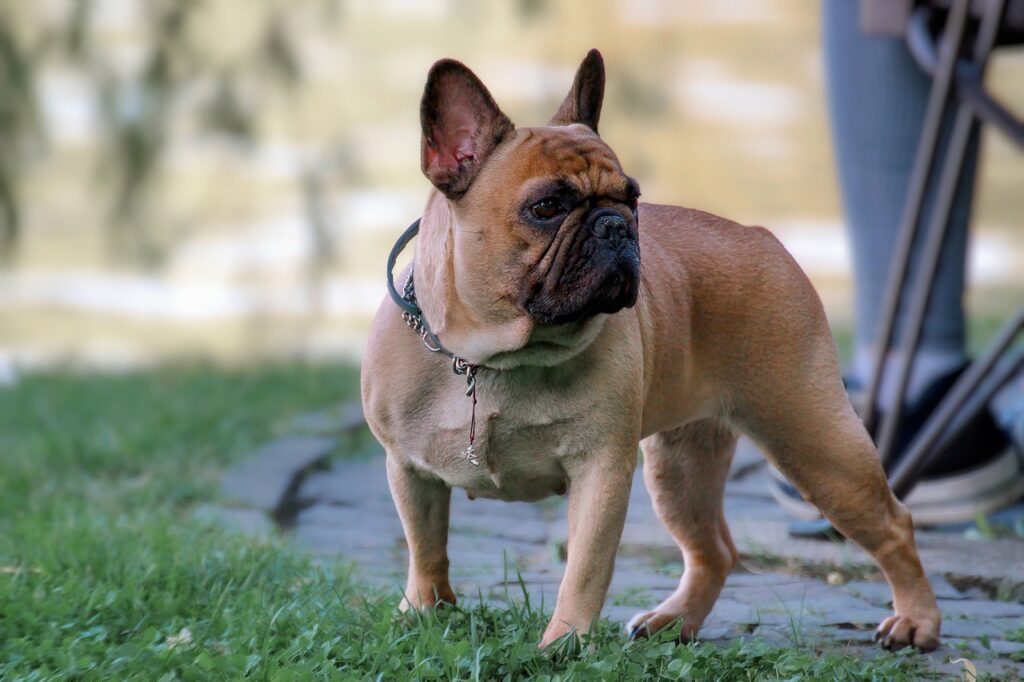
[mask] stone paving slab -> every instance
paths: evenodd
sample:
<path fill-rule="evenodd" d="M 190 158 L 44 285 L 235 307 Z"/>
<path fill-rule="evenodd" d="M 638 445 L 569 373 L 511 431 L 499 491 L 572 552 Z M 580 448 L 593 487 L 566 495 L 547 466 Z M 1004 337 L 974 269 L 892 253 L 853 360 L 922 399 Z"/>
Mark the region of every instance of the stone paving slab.
<path fill-rule="evenodd" d="M 381 550 L 397 557 L 395 536 L 381 533 L 369 533 L 351 534 L 347 529 L 322 526 L 299 526 L 294 531 L 295 539 L 315 553 L 327 556 L 333 555 L 363 564 L 366 559 L 358 554 L 363 550 Z M 367 568 L 376 568 L 376 564 L 368 563 Z M 403 560 L 399 566 L 405 565 Z"/>
<path fill-rule="evenodd" d="M 764 460 L 748 442 L 741 442 L 726 490 L 726 514 L 746 566 L 758 570 L 733 572 L 700 634 L 703 640 L 725 643 L 754 636 L 779 645 L 806 645 L 863 656 L 877 654 L 871 639 L 876 623 L 890 614 L 888 586 L 868 578 L 837 585 L 802 574 L 764 572 L 763 565 L 780 569 L 797 565 L 819 576 L 833 569 L 839 583 L 849 574 L 876 575 L 868 558 L 853 544 L 791 539 L 785 530 L 789 520 L 767 492 Z M 225 478 L 225 491 L 249 506 L 220 515 L 256 530 L 261 526 L 253 515 L 280 507 L 282 494 L 296 507 L 290 532 L 297 544 L 327 562 L 337 557 L 354 563 L 361 580 L 399 594 L 404 584 L 407 554 L 404 536 L 388 490 L 383 458 L 335 461 L 327 470 L 315 470 L 335 441 L 309 435 L 281 440 L 260 451 L 249 465 L 231 471 Z M 481 596 L 496 605 L 523 598 L 523 588 L 534 605 L 553 606 L 564 567 L 566 532 L 564 499 L 532 504 L 468 499 L 462 491 L 453 491 L 449 548 L 453 586 L 462 599 L 472 601 Z M 1011 540 L 973 541 L 958 533 L 918 532 L 918 544 L 944 614 L 943 648 L 930 656 L 937 667 L 957 675 L 961 667 L 944 661 L 964 655 L 999 679 L 1024 679 L 1023 643 L 1010 641 L 1010 633 L 1024 626 L 1024 604 L 990 600 L 988 591 L 995 580 L 1024 582 L 1024 543 Z M 634 482 L 624 536 L 603 616 L 621 623 L 674 592 L 682 567 L 675 543 L 656 518 L 639 472 Z M 331 419 L 339 419 L 337 412 L 294 422 L 293 427 L 300 432 L 330 433 Z"/>
<path fill-rule="evenodd" d="M 222 491 L 226 497 L 242 505 L 271 512 L 281 509 L 287 502 L 289 495 L 299 476 L 324 460 L 337 445 L 336 439 L 317 436 L 285 436 L 264 446 L 241 464 L 229 470 L 222 479 Z"/>
<path fill-rule="evenodd" d="M 944 616 L 947 620 L 960 617 L 1000 619 L 1005 618 L 1021 619 L 1021 625 L 1024 626 L 1024 605 L 1013 602 L 968 599 L 966 600 L 950 600 L 944 604 Z"/>
<path fill-rule="evenodd" d="M 520 520 L 516 525 L 495 524 L 495 517 L 468 515 L 459 515 L 453 513 L 450 519 L 450 525 L 451 531 L 457 534 L 476 534 L 499 540 L 509 540 L 545 544 L 548 537 L 548 523 L 542 520 L 526 518 Z"/>
<path fill-rule="evenodd" d="M 323 527 L 344 531 L 349 537 L 403 537 L 401 524 L 396 514 L 380 513 L 376 511 L 350 507 L 317 504 L 301 511 L 296 518 L 296 528 Z"/>

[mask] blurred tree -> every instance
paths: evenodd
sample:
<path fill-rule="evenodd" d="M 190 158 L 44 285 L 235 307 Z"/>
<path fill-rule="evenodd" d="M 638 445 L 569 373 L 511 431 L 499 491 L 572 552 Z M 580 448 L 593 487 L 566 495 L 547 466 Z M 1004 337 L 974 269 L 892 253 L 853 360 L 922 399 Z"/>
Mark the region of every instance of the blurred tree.
<path fill-rule="evenodd" d="M 124 57 L 97 38 L 94 23 L 97 6 L 95 0 L 69 0 L 65 3 L 27 3 L 22 0 L 0 0 L 0 256 L 9 258 L 16 247 L 23 219 L 18 186 L 33 154 L 45 153 L 45 119 L 39 116 L 35 83 L 38 72 L 48 63 L 61 63 L 85 77 L 96 99 L 99 122 L 101 170 L 110 187 L 110 238 L 114 255 L 142 263 L 155 263 L 161 258 L 161 247 L 146 231 L 146 209 L 152 183 L 167 150 L 174 122 L 176 129 L 184 117 L 201 130 L 243 144 L 255 144 L 259 132 L 256 118 L 261 98 L 300 83 L 303 73 L 285 15 L 286 0 L 270 0 L 261 7 L 262 24 L 256 39 L 226 65 L 208 57 L 191 30 L 207 0 L 140 0 L 133 6 L 141 22 L 140 31 L 146 36 L 144 53 L 139 68 L 125 68 Z M 308 216 L 314 233 L 323 229 L 322 201 L 306 201 Z M 309 177 L 324 178 L 326 169 L 304 169 L 296 180 L 309 191 Z M 325 20 L 339 15 L 338 0 L 323 0 Z"/>
<path fill-rule="evenodd" d="M 19 178 L 30 149 L 39 145 L 41 141 L 38 115 L 33 84 L 35 55 L 19 39 L 12 29 L 6 6 L 0 6 L 0 256 L 8 257 L 17 241 L 21 225 L 21 216 L 18 199 Z"/>

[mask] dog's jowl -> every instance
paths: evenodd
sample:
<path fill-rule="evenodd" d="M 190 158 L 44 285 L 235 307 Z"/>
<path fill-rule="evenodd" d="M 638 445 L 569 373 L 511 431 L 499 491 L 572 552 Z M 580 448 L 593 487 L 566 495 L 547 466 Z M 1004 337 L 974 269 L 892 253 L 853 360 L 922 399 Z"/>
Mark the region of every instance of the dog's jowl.
<path fill-rule="evenodd" d="M 586 632 L 602 610 L 623 525 L 640 443 L 644 476 L 659 517 L 678 542 L 686 567 L 674 595 L 628 624 L 635 637 L 679 621 L 685 638 L 695 637 L 738 557 L 721 509 L 724 485 L 738 434 L 748 434 L 778 469 L 849 538 L 864 547 L 878 563 L 892 587 L 895 613 L 878 627 L 884 645 L 934 649 L 939 641 L 940 614 L 916 553 L 910 515 L 890 492 L 873 444 L 848 401 L 821 303 L 803 272 L 770 232 L 689 208 L 638 203 L 640 188 L 597 132 L 605 83 L 602 57 L 593 50 L 586 57 L 565 100 L 546 126 L 518 129 L 500 109 L 479 79 L 461 63 L 443 59 L 428 74 L 421 106 L 423 172 L 433 185 L 421 216 L 412 267 L 395 275 L 394 298 L 383 301 L 373 324 L 362 376 L 363 406 L 373 432 L 387 450 L 387 475 L 409 544 L 409 568 L 403 608 L 426 608 L 455 599 L 448 577 L 447 536 L 451 488 L 462 487 L 472 496 L 528 501 L 568 492 L 569 548 L 566 570 L 542 646 L 571 631 Z"/>

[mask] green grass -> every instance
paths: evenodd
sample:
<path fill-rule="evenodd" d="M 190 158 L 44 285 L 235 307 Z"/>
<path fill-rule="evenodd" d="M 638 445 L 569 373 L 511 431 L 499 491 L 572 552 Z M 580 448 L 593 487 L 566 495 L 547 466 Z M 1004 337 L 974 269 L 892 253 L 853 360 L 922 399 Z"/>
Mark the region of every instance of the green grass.
<path fill-rule="evenodd" d="M 357 395 L 355 369 L 292 363 L 233 370 L 194 364 L 111 376 L 50 372 L 27 375 L 15 387 L 0 389 L 0 679 L 142 680 L 299 679 L 657 679 L 916 679 L 931 665 L 914 656 L 885 654 L 870 660 L 821 653 L 809 648 L 779 648 L 755 641 L 720 648 L 711 645 L 679 646 L 663 638 L 629 643 L 607 622 L 586 640 L 584 654 L 567 649 L 554 656 L 535 649 L 547 617 L 526 603 L 505 610 L 480 605 L 413 617 L 396 614 L 396 596 L 365 589 L 342 566 L 317 567 L 280 540 L 256 542 L 198 520 L 191 508 L 216 498 L 217 473 L 270 435 L 281 418 Z"/>

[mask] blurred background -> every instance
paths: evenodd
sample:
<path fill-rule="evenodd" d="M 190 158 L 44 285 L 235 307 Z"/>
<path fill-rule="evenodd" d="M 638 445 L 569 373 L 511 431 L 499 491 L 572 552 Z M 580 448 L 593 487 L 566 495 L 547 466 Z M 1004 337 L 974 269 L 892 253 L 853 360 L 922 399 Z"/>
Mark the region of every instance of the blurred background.
<path fill-rule="evenodd" d="M 427 70 L 438 57 L 457 57 L 474 69 L 517 125 L 540 125 L 554 112 L 587 48 L 603 50 L 609 78 L 601 131 L 650 201 L 688 205 L 773 230 L 817 284 L 838 335 L 848 331 L 853 313 L 850 270 L 826 117 L 817 4 L 798 0 L 597 0 L 516 0 L 480 4 L 465 0 L 33 0 L 0 0 L 0 380 L 10 381 L 23 369 L 51 363 L 123 368 L 190 356 L 235 363 L 270 356 L 359 357 L 371 317 L 383 295 L 384 258 L 397 235 L 418 215 L 429 186 L 419 171 L 418 103 Z M 998 319 L 1024 299 L 1024 165 L 1020 154 L 993 132 L 985 140 L 970 264 L 969 307 L 975 322 Z M 996 53 L 988 75 L 992 91 L 1015 111 L 1024 110 L 1024 52 Z"/>

